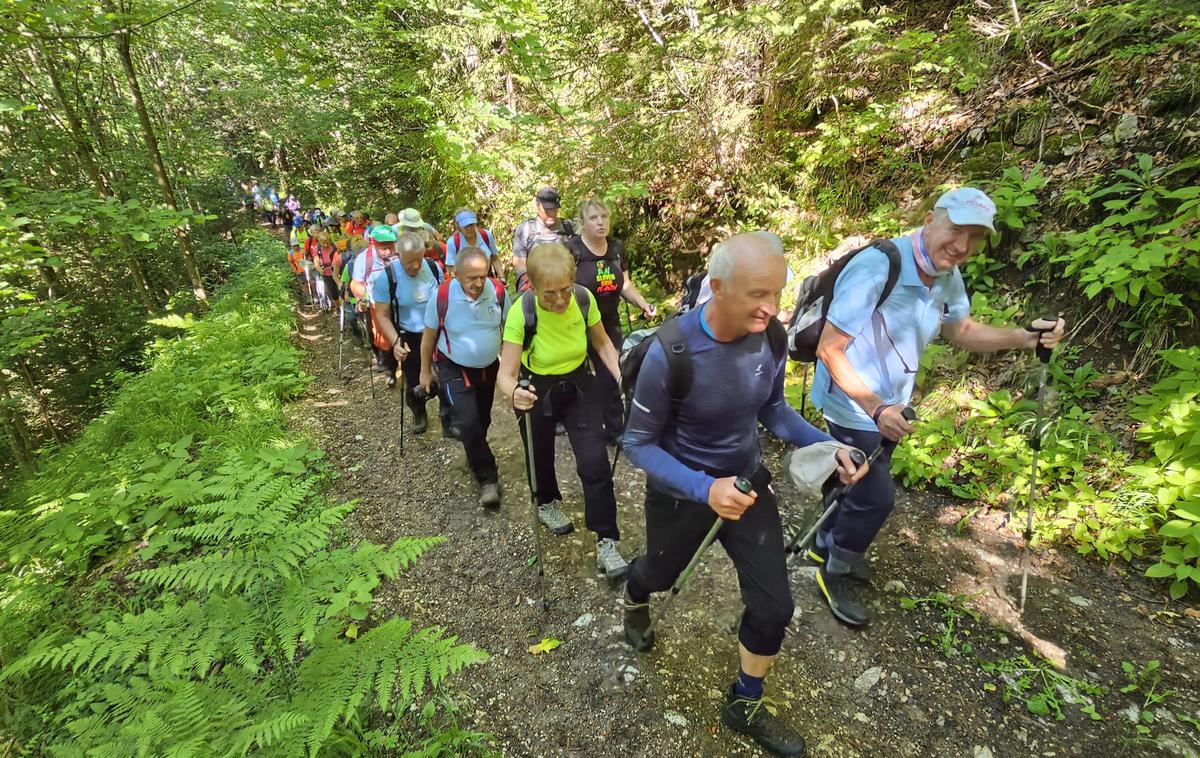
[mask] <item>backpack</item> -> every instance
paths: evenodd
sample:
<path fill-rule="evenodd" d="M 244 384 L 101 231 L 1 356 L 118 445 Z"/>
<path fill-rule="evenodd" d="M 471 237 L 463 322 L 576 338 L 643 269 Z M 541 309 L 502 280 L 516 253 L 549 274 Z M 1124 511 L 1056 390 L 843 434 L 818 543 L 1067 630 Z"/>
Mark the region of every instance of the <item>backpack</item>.
<path fill-rule="evenodd" d="M 671 417 L 675 416 L 690 391 L 693 381 L 693 373 L 685 339 L 677 317 L 673 316 L 663 323 L 661 327 L 633 332 L 624 341 L 620 356 L 621 389 L 626 399 L 626 419 L 628 414 L 640 369 L 651 346 L 656 341 L 662 344 L 667 360 L 667 383 Z M 777 319 L 771 318 L 766 331 L 766 338 L 776 362 L 782 361 L 787 350 L 787 332 Z"/>
<path fill-rule="evenodd" d="M 529 350 L 536 332 L 536 295 L 530 289 L 521 298 L 521 304 L 524 321 L 523 351 Z M 576 283 L 573 287 L 574 298 L 583 317 L 583 321 L 586 328 L 590 308 L 591 300 L 587 289 Z"/>
<path fill-rule="evenodd" d="M 695 308 L 701 292 L 704 282 L 707 277 L 707 271 L 703 270 L 691 275 L 685 279 L 683 286 L 683 292 L 679 306 L 674 315 L 679 315 Z"/>
<path fill-rule="evenodd" d="M 320 271 L 323 276 L 333 276 L 334 258 L 336 254 L 336 249 L 331 245 L 327 252 L 324 247 L 318 244 L 316 248 L 316 256 L 318 260 Z M 328 257 L 325 255 L 328 251 Z"/>
<path fill-rule="evenodd" d="M 396 293 L 397 281 L 395 277 L 393 262 L 389 262 L 384 269 L 385 274 L 388 281 L 390 304 L 391 312 L 390 316 L 398 332 L 400 328 L 397 320 L 398 314 L 398 304 Z M 439 285 L 442 283 L 444 278 L 442 269 L 437 262 L 425 258 L 425 262 Z"/>
<path fill-rule="evenodd" d="M 885 285 L 875 305 L 876 310 L 883 304 L 893 291 L 898 279 L 901 266 L 899 249 L 890 240 L 878 239 L 865 246 L 849 252 L 830 263 L 826 269 L 805 279 L 800 286 L 792 318 L 787 329 L 787 345 L 789 358 L 800 362 L 811 363 L 817 360 L 817 349 L 833 299 L 834 288 L 838 277 L 847 265 L 856 255 L 869 248 L 878 249 L 887 256 L 889 267 Z"/>
<path fill-rule="evenodd" d="M 435 352 L 439 352 L 438 344 L 441 335 L 445 333 L 445 320 L 448 309 L 449 295 L 451 280 L 447 279 L 438 286 L 436 305 L 438 320 L 438 325 L 434 340 Z M 503 315 L 506 293 L 505 284 L 495 277 L 487 277 L 495 289 L 497 301 Z M 447 334 L 446 342 L 448 358 L 451 347 L 450 341 Z"/>

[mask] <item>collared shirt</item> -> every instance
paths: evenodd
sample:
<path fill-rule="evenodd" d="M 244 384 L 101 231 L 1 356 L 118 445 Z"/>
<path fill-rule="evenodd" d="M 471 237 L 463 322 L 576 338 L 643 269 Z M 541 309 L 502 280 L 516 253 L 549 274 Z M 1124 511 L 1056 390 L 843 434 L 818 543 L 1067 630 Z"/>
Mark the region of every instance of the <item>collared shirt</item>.
<path fill-rule="evenodd" d="M 875 305 L 885 285 L 888 272 L 887 256 L 881 251 L 870 248 L 855 256 L 838 277 L 827 320 L 852 338 L 845 352 L 852 367 L 868 388 L 886 404 L 907 404 L 911 398 L 920 359 L 926 347 L 939 333 L 943 322 L 957 323 L 970 315 L 970 302 L 959 269 L 935 279 L 931 288 L 923 283 L 913 256 L 913 239 L 911 235 L 892 239 L 900 253 L 901 270 L 894 290 L 877 311 Z M 822 410 L 827 419 L 840 426 L 865 431 L 874 431 L 877 427 L 868 414 L 833 383 L 826 366 L 818 361 L 813 381 L 812 396 L 814 405 Z"/>
<path fill-rule="evenodd" d="M 366 298 L 369 302 L 374 278 L 382 271 L 386 264 L 377 251 L 369 248 L 364 250 L 355 256 L 351 273 L 351 280 L 362 282 L 366 288 Z M 366 270 L 367 258 L 371 259 L 371 271 Z"/>
<path fill-rule="evenodd" d="M 395 258 L 389 264 L 396 282 L 395 296 L 397 312 L 392 314 L 392 321 L 406 332 L 420 332 L 424 329 L 427 304 L 434 299 L 439 280 L 435 276 L 427 263 L 423 259 L 416 276 L 408 276 L 399 258 Z M 370 302 L 391 305 L 391 294 L 385 265 L 372 278 L 372 282 L 369 288 Z"/>
<path fill-rule="evenodd" d="M 449 282 L 444 332 L 438 337 L 437 350 L 456 364 L 469 368 L 486 368 L 497 360 L 501 345 L 501 326 L 503 315 L 494 286 L 491 281 L 486 281 L 479 297 L 472 301 L 456 279 Z M 424 315 L 424 327 L 437 331 L 439 326 L 436 292 L 426 307 Z"/>

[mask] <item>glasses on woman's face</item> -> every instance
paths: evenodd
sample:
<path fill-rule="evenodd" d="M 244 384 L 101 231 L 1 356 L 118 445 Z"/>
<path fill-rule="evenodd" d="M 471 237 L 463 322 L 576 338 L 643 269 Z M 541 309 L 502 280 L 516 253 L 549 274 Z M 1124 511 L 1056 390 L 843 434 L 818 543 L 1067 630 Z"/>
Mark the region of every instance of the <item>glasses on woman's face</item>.
<path fill-rule="evenodd" d="M 574 285 L 570 283 L 563 287 L 556 289 L 543 289 L 540 293 L 542 297 L 557 300 L 563 300 L 569 298 L 572 294 Z"/>

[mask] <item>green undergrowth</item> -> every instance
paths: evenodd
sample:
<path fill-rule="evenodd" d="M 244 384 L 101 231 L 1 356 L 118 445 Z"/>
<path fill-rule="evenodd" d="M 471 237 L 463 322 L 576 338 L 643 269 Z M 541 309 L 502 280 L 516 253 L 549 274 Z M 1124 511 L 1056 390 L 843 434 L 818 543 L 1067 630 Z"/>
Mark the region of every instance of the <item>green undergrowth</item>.
<path fill-rule="evenodd" d="M 420 628 L 401 618 L 379 618 L 370 611 L 375 590 L 439 542 L 441 538 L 403 538 L 388 546 L 348 540 L 342 522 L 354 506 L 331 504 L 320 493 L 331 474 L 318 449 L 285 428 L 282 404 L 305 389 L 298 351 L 288 342 L 293 320 L 280 244 L 257 230 L 241 246 L 246 261 L 203 319 L 175 321 L 179 336 L 156 343 L 147 372 L 127 378 L 106 412 L 43 467 L 44 473 L 14 486 L 0 512 L 3 576 L 0 598 L 0 743 L 6 754 L 143 755 L 459 754 L 486 750 L 486 737 L 456 727 L 451 701 L 429 694 L 446 676 L 487 656 L 437 628 Z"/>

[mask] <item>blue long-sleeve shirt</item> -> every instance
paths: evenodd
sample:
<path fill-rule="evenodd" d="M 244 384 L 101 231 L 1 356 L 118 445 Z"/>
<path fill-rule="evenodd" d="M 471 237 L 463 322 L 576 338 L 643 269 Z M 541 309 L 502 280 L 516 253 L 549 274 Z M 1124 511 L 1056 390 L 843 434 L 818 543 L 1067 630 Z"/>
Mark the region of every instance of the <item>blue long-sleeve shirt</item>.
<path fill-rule="evenodd" d="M 808 423 L 787 402 L 784 395 L 786 356 L 776 362 L 765 333 L 747 335 L 731 342 L 719 342 L 713 337 L 705 319 L 706 307 L 679 316 L 679 326 L 684 336 L 693 373 L 692 385 L 673 418 L 667 383 L 667 358 L 663 346 L 657 342 L 649 348 L 640 369 L 622 443 L 631 463 L 646 472 L 649 485 L 676 498 L 707 504 L 709 490 L 716 478 L 751 475 L 761 462 L 757 430 L 759 421 L 788 444 L 803 446 L 831 438 Z"/>

